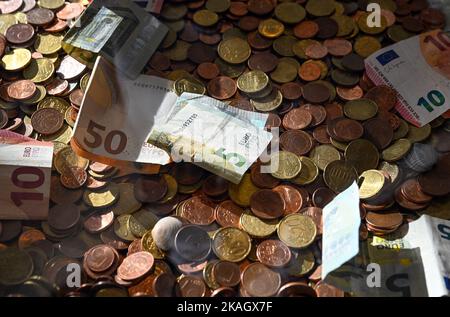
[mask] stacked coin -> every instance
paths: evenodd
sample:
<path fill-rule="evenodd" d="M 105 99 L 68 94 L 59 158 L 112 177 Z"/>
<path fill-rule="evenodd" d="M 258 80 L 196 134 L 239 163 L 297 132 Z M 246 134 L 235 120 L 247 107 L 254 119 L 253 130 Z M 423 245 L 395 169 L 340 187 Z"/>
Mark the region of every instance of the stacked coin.
<path fill-rule="evenodd" d="M 444 17 L 439 11 L 428 8 L 427 1 L 378 1 L 382 8 L 382 27 L 370 28 L 367 23 L 366 1 L 309 0 L 292 2 L 269 0 L 230 1 L 226 0 L 166 1 L 158 18 L 169 27 L 169 33 L 149 62 L 144 73 L 174 80 L 174 91 L 206 94 L 243 110 L 268 113 L 267 129 L 279 128 L 280 151 L 271 152 L 271 159 L 257 161 L 236 185 L 189 163 L 178 163 L 163 167 L 158 175 L 129 175 L 127 170 L 82 158 L 69 145 L 72 131 L 90 75 L 87 67 L 61 51 L 61 40 L 70 22 L 82 13 L 88 1 L 66 3 L 61 0 L 11 0 L 0 5 L 0 55 L 2 59 L 0 94 L 0 127 L 40 140 L 53 141 L 55 152 L 51 185 L 51 207 L 48 222 L 0 221 L 0 295 L 134 296 L 345 296 L 342 291 L 321 281 L 322 208 L 354 181 L 359 181 L 361 198 L 361 239 L 396 231 L 408 214 L 411 219 L 423 213 L 449 218 L 449 120 L 440 117 L 422 128 L 414 127 L 398 116 L 395 109 L 396 91 L 386 86 L 375 87 L 364 72 L 364 59 L 384 46 L 444 24 Z M 81 288 L 69 288 L 66 282 L 69 263 L 82 267 Z M 275 160 L 278 168 L 263 172 Z M 15 276 L 5 274 L 12 266 L 15 270 Z"/>

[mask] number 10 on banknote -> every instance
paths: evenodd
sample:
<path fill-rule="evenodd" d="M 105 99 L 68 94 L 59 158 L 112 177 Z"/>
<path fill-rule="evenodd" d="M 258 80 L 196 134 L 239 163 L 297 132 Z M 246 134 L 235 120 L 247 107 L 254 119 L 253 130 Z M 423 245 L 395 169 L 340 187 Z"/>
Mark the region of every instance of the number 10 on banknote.
<path fill-rule="evenodd" d="M 398 92 L 398 102 L 396 106 L 399 113 L 407 120 L 417 126 L 424 126 L 450 109 L 450 38 L 441 30 L 435 30 L 410 38 L 378 51 L 365 60 L 368 77 L 377 85 L 389 85 Z"/>

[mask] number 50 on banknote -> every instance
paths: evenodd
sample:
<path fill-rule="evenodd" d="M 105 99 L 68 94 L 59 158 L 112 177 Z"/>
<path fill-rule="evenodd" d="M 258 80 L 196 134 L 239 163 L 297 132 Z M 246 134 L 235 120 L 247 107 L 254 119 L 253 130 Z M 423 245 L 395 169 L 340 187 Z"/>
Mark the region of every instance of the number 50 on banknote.
<path fill-rule="evenodd" d="M 398 93 L 397 111 L 407 120 L 417 126 L 424 126 L 450 109 L 450 38 L 441 30 L 434 30 L 400 42 L 376 52 L 365 60 L 368 77 L 377 85 L 388 85 L 395 89 Z"/>

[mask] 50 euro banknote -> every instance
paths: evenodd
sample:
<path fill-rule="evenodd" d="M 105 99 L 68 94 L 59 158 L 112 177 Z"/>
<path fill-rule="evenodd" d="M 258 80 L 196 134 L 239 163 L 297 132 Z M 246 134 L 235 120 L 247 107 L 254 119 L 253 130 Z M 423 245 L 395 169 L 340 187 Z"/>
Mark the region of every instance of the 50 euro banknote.
<path fill-rule="evenodd" d="M 443 30 L 434 30 L 407 39 L 378 51 L 365 60 L 367 75 L 377 85 L 387 85 L 395 89 L 398 94 L 398 102 L 396 106 L 397 111 L 408 121 L 417 126 L 424 126 L 450 109 L 450 38 Z"/>

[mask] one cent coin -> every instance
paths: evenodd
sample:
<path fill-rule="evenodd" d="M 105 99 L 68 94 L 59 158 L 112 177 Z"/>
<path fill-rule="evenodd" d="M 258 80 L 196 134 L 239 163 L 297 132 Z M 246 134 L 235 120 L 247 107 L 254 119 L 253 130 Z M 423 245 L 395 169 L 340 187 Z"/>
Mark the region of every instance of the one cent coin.
<path fill-rule="evenodd" d="M 64 117 L 61 112 L 56 109 L 52 108 L 42 108 L 34 112 L 31 118 L 31 122 L 33 126 L 34 130 L 41 134 L 46 135 L 50 135 L 55 133 L 59 131 L 62 127 L 64 123 Z"/>
<path fill-rule="evenodd" d="M 18 24 L 12 25 L 12 26 L 8 28 L 5 35 L 7 39 L 10 43 L 18 45 L 23 44 L 28 42 L 34 37 L 35 33 L 34 27 L 29 24 L 24 24 L 20 23 Z"/>
<path fill-rule="evenodd" d="M 262 219 L 275 219 L 281 217 L 284 213 L 285 207 L 285 203 L 281 195 L 277 192 L 268 189 L 264 189 L 256 192 L 251 196 L 250 201 L 250 206 L 253 213 L 258 217 Z"/>
<path fill-rule="evenodd" d="M 7 87 L 7 91 L 10 98 L 17 100 L 25 100 L 30 98 L 35 94 L 36 90 L 36 86 L 32 81 L 28 80 L 20 80 L 15 82 L 14 82 Z"/>

